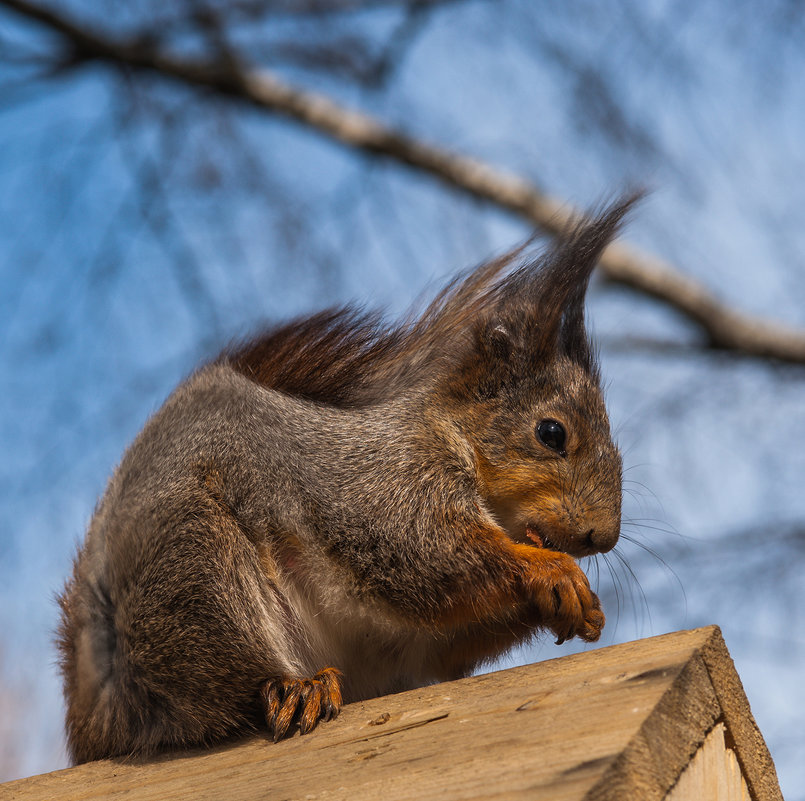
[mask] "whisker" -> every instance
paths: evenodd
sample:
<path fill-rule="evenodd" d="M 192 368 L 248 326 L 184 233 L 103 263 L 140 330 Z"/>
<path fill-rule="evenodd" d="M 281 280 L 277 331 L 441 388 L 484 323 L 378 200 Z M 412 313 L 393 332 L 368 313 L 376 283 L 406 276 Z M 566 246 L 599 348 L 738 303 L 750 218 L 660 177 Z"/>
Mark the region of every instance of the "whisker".
<path fill-rule="evenodd" d="M 612 636 L 615 636 L 619 624 L 621 611 L 621 596 L 623 589 L 622 583 L 620 578 L 610 561 L 607 554 L 601 554 L 611 576 L 613 584 L 613 588 L 615 593 L 616 609 L 615 626 L 612 632 Z"/>
<path fill-rule="evenodd" d="M 649 555 L 666 570 L 668 574 L 673 577 L 674 582 L 679 589 L 682 595 L 685 607 L 685 615 L 687 615 L 687 608 L 688 604 L 686 591 L 681 578 L 677 572 L 672 566 L 658 551 L 641 541 L 621 531 L 621 539 L 640 549 Z"/>
<path fill-rule="evenodd" d="M 663 504 L 659 497 L 650 487 L 642 482 L 635 480 L 636 479 L 623 478 L 621 483 L 627 484 L 625 483 L 633 484 L 639 487 L 651 496 L 659 505 L 662 511 L 663 507 Z M 632 467 L 622 472 L 626 473 Z"/>
<path fill-rule="evenodd" d="M 650 609 L 647 597 L 637 576 L 626 558 L 615 548 L 612 552 L 633 582 L 632 586 L 636 585 L 644 608 L 648 618 L 649 628 L 653 628 L 653 623 Z M 637 610 L 637 604 L 633 602 L 633 607 Z"/>
<path fill-rule="evenodd" d="M 622 526 L 629 526 L 641 529 L 646 529 L 666 534 L 685 540 L 693 539 L 690 536 L 683 535 L 671 525 L 664 521 L 651 518 L 625 518 L 622 522 Z M 662 525 L 649 525 L 653 522 L 659 523 Z"/>

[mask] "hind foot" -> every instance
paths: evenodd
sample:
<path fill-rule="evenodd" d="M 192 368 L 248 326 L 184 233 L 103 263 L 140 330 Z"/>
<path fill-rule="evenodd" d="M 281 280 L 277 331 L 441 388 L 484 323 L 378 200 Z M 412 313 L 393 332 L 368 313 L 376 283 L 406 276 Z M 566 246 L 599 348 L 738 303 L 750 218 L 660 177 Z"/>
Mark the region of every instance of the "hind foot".
<path fill-rule="evenodd" d="M 275 742 L 283 738 L 288 732 L 294 722 L 298 723 L 301 735 L 310 732 L 320 720 L 326 721 L 337 716 L 342 705 L 340 682 L 341 673 L 337 669 L 328 667 L 315 674 L 312 679 L 294 679 L 286 677 L 268 680 L 262 686 L 260 692 L 267 724 Z"/>

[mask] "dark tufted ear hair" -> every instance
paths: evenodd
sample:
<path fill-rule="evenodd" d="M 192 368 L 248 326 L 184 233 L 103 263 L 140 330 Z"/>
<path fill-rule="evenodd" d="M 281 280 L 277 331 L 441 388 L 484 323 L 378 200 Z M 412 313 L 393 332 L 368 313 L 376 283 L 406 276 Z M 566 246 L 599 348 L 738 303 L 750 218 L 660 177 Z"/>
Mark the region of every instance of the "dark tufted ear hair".
<path fill-rule="evenodd" d="M 523 266 L 506 278 L 501 286 L 503 307 L 512 311 L 521 310 L 528 304 L 528 347 L 533 361 L 541 362 L 561 354 L 580 364 L 591 373 L 595 373 L 595 358 L 585 330 L 584 309 L 586 291 L 591 273 L 604 249 L 615 236 L 626 215 L 644 193 L 640 191 L 623 196 L 599 213 L 589 216 L 559 237 L 550 251 L 537 261 Z"/>
<path fill-rule="evenodd" d="M 551 249 L 540 257 L 526 262 L 477 296 L 460 322 L 471 335 L 466 346 L 456 350 L 455 370 L 450 372 L 449 386 L 456 395 L 492 398 L 506 387 L 514 387 L 525 377 L 545 369 L 547 364 L 563 356 L 579 364 L 593 377 L 597 377 L 596 358 L 585 329 L 584 310 L 585 297 L 590 275 L 604 249 L 616 234 L 627 213 L 642 196 L 643 192 L 635 192 L 624 196 L 598 213 L 587 217 L 558 237 Z M 465 294 L 460 286 L 452 295 L 460 302 Z M 505 258 L 504 267 L 520 254 L 518 250 Z M 475 280 L 471 273 L 468 282 Z"/>

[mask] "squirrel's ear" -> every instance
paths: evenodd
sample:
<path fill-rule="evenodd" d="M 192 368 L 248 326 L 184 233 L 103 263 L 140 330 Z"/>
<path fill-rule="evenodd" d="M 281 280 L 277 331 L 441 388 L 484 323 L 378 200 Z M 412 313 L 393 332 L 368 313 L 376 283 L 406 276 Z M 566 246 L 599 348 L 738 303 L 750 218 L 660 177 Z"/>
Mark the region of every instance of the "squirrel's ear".
<path fill-rule="evenodd" d="M 515 347 L 511 333 L 505 324 L 492 320 L 480 324 L 476 331 L 475 351 L 470 357 L 470 362 L 473 366 L 471 382 L 480 396 L 488 398 L 496 396 L 510 379 L 513 373 L 512 359 Z"/>
<path fill-rule="evenodd" d="M 642 190 L 623 197 L 590 219 L 579 224 L 559 239 L 554 247 L 541 262 L 533 277 L 531 284 L 532 297 L 536 306 L 535 353 L 552 355 L 560 352 L 589 369 L 594 370 L 594 360 L 585 329 L 584 318 L 585 295 L 591 273 L 604 249 L 614 237 L 628 212 L 643 195 Z"/>
<path fill-rule="evenodd" d="M 511 356 L 513 348 L 513 344 L 510 332 L 504 324 L 499 322 L 493 322 L 486 325 L 482 334 L 484 341 L 484 346 L 489 356 L 500 361 L 508 361 Z"/>

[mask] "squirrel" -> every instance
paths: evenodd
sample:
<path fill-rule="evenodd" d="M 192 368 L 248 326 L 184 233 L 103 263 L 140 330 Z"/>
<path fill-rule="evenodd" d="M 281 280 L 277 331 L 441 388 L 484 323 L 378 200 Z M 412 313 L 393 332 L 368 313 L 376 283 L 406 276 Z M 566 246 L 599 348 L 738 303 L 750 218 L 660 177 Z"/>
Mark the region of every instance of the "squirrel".
<path fill-rule="evenodd" d="M 129 447 L 98 505 L 62 596 L 58 642 L 65 692 L 68 749 L 73 762 L 205 745 L 267 729 L 274 742 L 298 730 L 305 735 L 347 703 L 464 676 L 540 631 L 597 641 L 606 618 L 576 558 L 608 551 L 619 540 L 622 460 L 611 436 L 595 352 L 584 327 L 585 294 L 592 269 L 638 196 L 626 196 L 564 232 L 541 256 L 524 258 L 524 247 L 456 277 L 419 316 L 412 314 L 395 324 L 349 307 L 294 321 L 230 348 L 179 386 Z"/>

